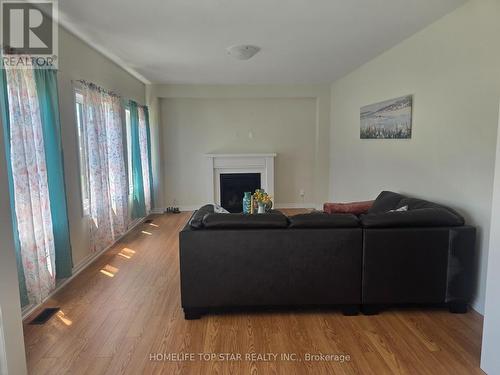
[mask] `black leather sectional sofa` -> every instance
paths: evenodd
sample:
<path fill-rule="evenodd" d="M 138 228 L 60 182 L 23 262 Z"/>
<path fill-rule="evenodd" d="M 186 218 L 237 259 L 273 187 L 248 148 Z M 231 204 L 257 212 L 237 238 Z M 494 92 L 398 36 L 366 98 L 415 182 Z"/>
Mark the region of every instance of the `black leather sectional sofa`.
<path fill-rule="evenodd" d="M 301 306 L 340 307 L 346 315 L 356 314 L 361 307 L 366 314 L 377 313 L 383 306 L 399 304 L 447 304 L 451 312 L 465 312 L 472 293 L 475 234 L 475 228 L 464 225 L 464 219 L 454 210 L 434 203 L 389 192 L 381 192 L 368 213 L 363 215 L 312 213 L 288 217 L 277 211 L 260 215 L 224 214 L 213 213 L 213 206 L 205 206 L 195 212 L 180 234 L 180 259 L 181 297 L 186 319 L 196 319 L 213 309 L 230 308 Z"/>

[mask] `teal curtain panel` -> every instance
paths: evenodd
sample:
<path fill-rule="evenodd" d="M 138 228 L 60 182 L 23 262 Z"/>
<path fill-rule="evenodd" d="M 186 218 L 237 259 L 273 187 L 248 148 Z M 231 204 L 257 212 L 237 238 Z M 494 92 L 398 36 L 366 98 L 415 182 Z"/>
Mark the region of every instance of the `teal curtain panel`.
<path fill-rule="evenodd" d="M 50 201 L 55 250 L 56 278 L 66 278 L 71 276 L 73 265 L 68 218 L 64 175 L 63 154 L 61 136 L 61 131 L 58 96 L 57 77 L 57 73 L 55 70 L 43 69 L 35 69 L 34 73 L 39 103 L 43 133 Z"/>
<path fill-rule="evenodd" d="M 139 132 L 139 125 L 138 106 L 136 102 L 130 100 L 130 122 L 131 146 L 132 168 L 133 187 L 132 198 L 132 218 L 141 218 L 146 216 L 146 209 L 144 193 L 144 189 L 142 169 L 141 158 Z"/>
<path fill-rule="evenodd" d="M 151 152 L 152 148 L 151 141 L 151 135 L 150 131 L 149 114 L 148 107 L 144 106 L 145 119 L 146 123 L 147 139 L 147 150 L 148 154 L 149 172 L 149 176 L 151 195 L 150 193 L 151 199 L 151 208 L 155 207 L 154 206 L 153 182 L 152 165 L 152 161 Z"/>

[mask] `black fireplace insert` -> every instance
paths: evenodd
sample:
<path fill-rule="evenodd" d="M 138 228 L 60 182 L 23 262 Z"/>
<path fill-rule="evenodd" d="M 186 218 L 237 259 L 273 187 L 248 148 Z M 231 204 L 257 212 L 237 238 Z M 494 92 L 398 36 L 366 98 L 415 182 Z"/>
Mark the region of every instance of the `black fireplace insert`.
<path fill-rule="evenodd" d="M 235 213 L 243 211 L 242 205 L 244 193 L 247 192 L 253 192 L 257 189 L 261 189 L 261 177 L 260 173 L 225 173 L 220 175 L 220 182 L 221 206 L 230 212 Z"/>

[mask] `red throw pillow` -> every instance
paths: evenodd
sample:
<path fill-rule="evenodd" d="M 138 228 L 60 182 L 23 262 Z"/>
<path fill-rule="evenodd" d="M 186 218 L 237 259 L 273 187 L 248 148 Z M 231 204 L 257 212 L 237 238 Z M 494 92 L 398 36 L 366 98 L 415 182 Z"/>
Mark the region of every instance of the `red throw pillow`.
<path fill-rule="evenodd" d="M 369 201 L 365 201 L 344 203 L 324 203 L 323 210 L 327 213 L 331 214 L 338 213 L 348 213 L 358 215 L 365 213 L 370 209 L 373 204 L 373 200 Z"/>

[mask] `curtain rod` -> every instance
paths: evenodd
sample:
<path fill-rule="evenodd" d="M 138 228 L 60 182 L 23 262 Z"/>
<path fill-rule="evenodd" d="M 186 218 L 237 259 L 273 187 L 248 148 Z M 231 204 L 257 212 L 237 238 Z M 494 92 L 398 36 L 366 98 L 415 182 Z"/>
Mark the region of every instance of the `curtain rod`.
<path fill-rule="evenodd" d="M 79 80 L 72 80 L 72 82 L 76 82 L 92 89 L 94 89 L 98 91 L 127 101 L 131 101 L 135 103 L 138 107 L 142 107 L 147 108 L 147 105 L 143 105 L 138 103 L 134 100 L 130 99 L 127 99 L 123 97 L 114 91 L 108 90 L 94 83 L 81 79 Z"/>
<path fill-rule="evenodd" d="M 75 81 L 87 87 L 95 90 L 102 93 L 108 94 L 108 95 L 120 98 L 122 98 L 119 94 L 113 91 L 109 90 L 106 89 L 96 84 L 82 79 L 83 80 L 77 80 Z"/>

